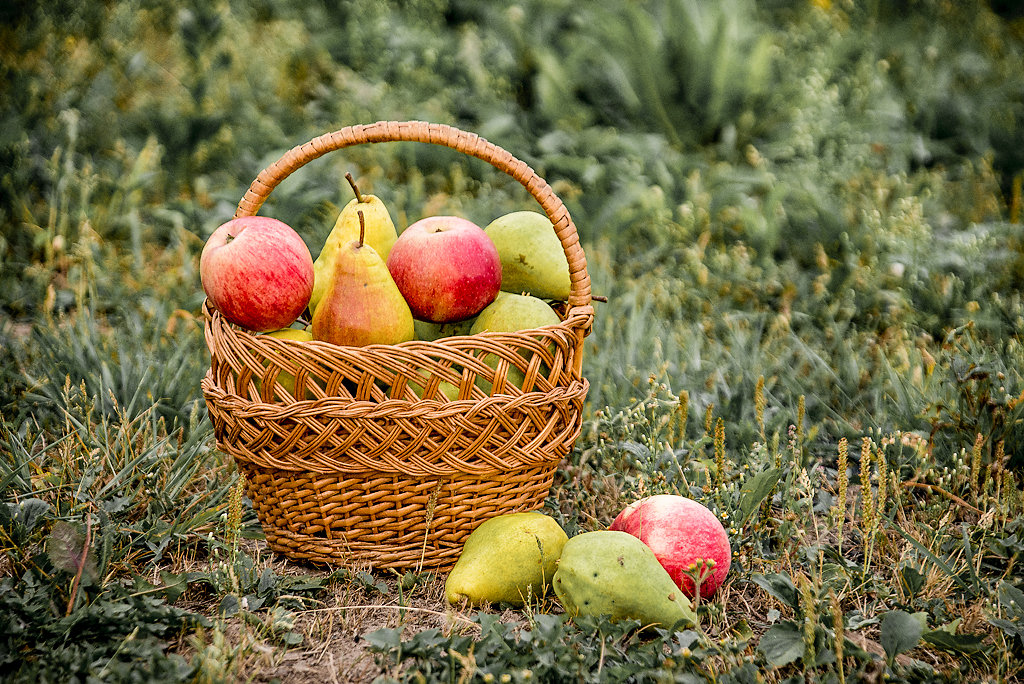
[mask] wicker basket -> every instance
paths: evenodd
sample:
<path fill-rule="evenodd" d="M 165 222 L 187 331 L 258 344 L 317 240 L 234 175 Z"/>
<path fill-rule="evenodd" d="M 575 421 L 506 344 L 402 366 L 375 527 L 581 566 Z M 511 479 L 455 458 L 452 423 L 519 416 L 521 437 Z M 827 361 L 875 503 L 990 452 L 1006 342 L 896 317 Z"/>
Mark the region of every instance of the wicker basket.
<path fill-rule="evenodd" d="M 260 173 L 239 204 L 235 216 L 255 215 L 273 188 L 302 165 L 329 152 L 364 143 L 411 141 L 445 146 L 484 160 L 523 184 L 555 226 L 570 266 L 571 293 L 558 325 L 513 333 L 488 333 L 390 345 L 346 347 L 318 341 L 290 341 L 251 333 L 226 322 L 217 311 L 205 306 L 205 338 L 211 354 L 211 367 L 201 383 L 219 448 L 232 456 L 247 479 L 248 491 L 271 548 L 293 559 L 336 565 L 387 568 L 448 569 L 454 563 L 469 532 L 494 515 L 539 508 L 550 491 L 555 470 L 577 439 L 588 384 L 581 374 L 582 346 L 593 320 L 589 277 L 576 229 L 561 200 L 528 165 L 480 137 L 448 126 L 418 122 L 380 122 L 343 128 L 296 147 Z"/>

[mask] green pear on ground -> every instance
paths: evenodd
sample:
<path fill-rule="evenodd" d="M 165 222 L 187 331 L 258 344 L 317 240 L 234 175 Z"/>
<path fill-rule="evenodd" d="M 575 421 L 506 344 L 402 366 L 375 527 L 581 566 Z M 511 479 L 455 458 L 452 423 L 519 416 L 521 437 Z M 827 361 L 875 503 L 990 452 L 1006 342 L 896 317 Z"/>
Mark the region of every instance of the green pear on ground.
<path fill-rule="evenodd" d="M 679 621 L 695 627 L 697 619 L 689 599 L 684 595 L 649 547 L 633 535 L 618 531 L 603 530 L 584 533 L 571 538 L 563 548 L 553 580 L 553 590 L 569 615 L 608 615 L 614 620 L 635 619 L 645 626 L 659 625 L 670 629 Z"/>
<path fill-rule="evenodd" d="M 373 344 L 394 344 L 415 339 L 415 331 L 411 311 L 394 282 L 385 263 L 375 250 L 364 242 L 364 233 L 360 232 L 357 240 L 345 244 L 337 252 L 330 280 L 324 295 L 313 315 L 312 330 L 314 338 L 341 345 L 358 346 Z M 357 215 L 362 219 L 361 210 Z"/>
<path fill-rule="evenodd" d="M 515 293 L 528 293 L 540 298 L 562 300 L 568 299 L 571 285 L 568 263 L 562 246 L 549 219 L 543 214 L 533 211 L 516 211 L 497 218 L 484 229 L 497 248 L 502 268 L 502 290 Z"/>
<path fill-rule="evenodd" d="M 309 304 L 310 310 L 313 314 L 326 292 L 337 253 L 347 244 L 359 238 L 361 229 L 365 232 L 364 241 L 386 262 L 389 253 L 397 238 L 397 230 L 384 203 L 373 194 L 365 195 L 360 192 L 351 174 L 347 173 L 345 177 L 356 196 L 342 210 L 318 257 L 314 262 L 314 285 Z M 358 212 L 362 212 L 364 217 L 362 222 L 365 227 L 361 228 Z"/>
<path fill-rule="evenodd" d="M 500 515 L 481 523 L 467 538 L 461 554 L 446 580 L 445 595 L 449 603 L 456 604 L 466 600 L 472 605 L 501 602 L 522 606 L 529 599 L 542 597 L 551 583 L 559 557 L 568 537 L 553 517 L 534 511 Z"/>

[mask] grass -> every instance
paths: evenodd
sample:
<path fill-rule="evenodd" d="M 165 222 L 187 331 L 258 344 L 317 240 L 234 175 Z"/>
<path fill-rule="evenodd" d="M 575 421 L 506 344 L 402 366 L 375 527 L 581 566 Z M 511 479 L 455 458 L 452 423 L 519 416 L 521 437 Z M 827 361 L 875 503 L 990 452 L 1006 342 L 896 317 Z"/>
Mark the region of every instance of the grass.
<path fill-rule="evenodd" d="M 519 4 L 358 1 L 333 7 L 294 3 L 97 3 L 4 9 L 0 148 L 0 675 L 13 681 L 771 681 L 1013 681 L 1024 676 L 1022 418 L 1024 391 L 1021 210 L 1024 27 L 1003 6 L 922 0 L 897 10 L 842 2 L 705 3 L 653 0 L 618 9 L 529 0 Z M 591 385 L 581 434 L 544 507 L 571 534 L 605 527 L 625 504 L 646 493 L 677 492 L 709 505 L 728 528 L 735 556 L 726 586 L 698 607 L 698 628 L 650 633 L 604 619 L 567 619 L 554 597 L 476 610 L 446 605 L 441 575 L 299 565 L 269 552 L 232 460 L 216 450 L 198 385 L 209 363 L 202 332 L 198 253 L 259 170 L 289 147 L 344 124 L 387 119 L 432 119 L 476 131 L 526 160 L 554 185 L 579 227 L 599 304 L 583 364 Z M 357 147 L 312 163 L 275 190 L 265 211 L 294 225 L 317 251 L 346 197 L 345 171 L 388 203 L 400 227 L 424 213 L 459 213 L 479 222 L 531 205 L 521 189 L 482 163 L 427 145 Z"/>

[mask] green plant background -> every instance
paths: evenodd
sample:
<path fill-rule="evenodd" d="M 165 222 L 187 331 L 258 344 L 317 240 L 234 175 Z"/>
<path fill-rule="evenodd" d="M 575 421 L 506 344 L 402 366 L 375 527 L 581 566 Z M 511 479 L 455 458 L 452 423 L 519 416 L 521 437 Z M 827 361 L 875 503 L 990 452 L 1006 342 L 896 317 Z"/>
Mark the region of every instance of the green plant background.
<path fill-rule="evenodd" d="M 643 493 L 666 490 L 698 498 L 726 520 L 736 554 L 725 596 L 701 606 L 703 630 L 642 638 L 631 625 L 566 620 L 555 603 L 463 617 L 463 628 L 418 626 L 387 610 L 388 622 L 366 624 L 367 679 L 414 681 L 851 681 L 884 673 L 894 682 L 1020 677 L 1024 638 L 1020 571 L 1024 402 L 1022 184 L 1024 169 L 1024 24 L 1013 2 L 693 0 L 471 2 L 467 0 L 307 2 L 15 2 L 0 7 L 0 549 L 0 674 L 15 681 L 226 681 L 299 677 L 288 654 L 316 653 L 319 610 L 347 591 L 374 602 L 435 611 L 438 578 L 284 570 L 260 548 L 261 533 L 229 459 L 215 450 L 198 383 L 209 362 L 202 335 L 198 253 L 259 171 L 293 145 L 344 125 L 388 119 L 442 121 L 481 134 L 531 164 L 565 201 L 578 225 L 599 305 L 583 368 L 591 384 L 582 436 L 559 474 L 579 496 L 554 491 L 545 508 L 571 533 L 604 527 L 624 504 Z M 425 213 L 457 213 L 481 223 L 532 204 L 521 188 L 483 163 L 429 145 L 395 144 L 356 147 L 309 164 L 275 190 L 263 211 L 295 226 L 316 254 L 346 197 L 345 171 L 387 202 L 400 229 Z M 338 676 L 320 653 L 317 679 Z"/>

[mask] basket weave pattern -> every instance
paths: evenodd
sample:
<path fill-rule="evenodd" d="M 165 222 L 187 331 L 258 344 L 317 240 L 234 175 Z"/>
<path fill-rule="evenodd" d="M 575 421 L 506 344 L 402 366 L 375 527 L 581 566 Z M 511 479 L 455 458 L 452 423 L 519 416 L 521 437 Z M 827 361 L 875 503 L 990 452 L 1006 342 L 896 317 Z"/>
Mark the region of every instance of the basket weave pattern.
<path fill-rule="evenodd" d="M 343 565 L 446 569 L 454 563 L 468 534 L 483 521 L 498 514 L 538 508 L 549 493 L 555 470 L 579 435 L 582 407 L 589 386 L 581 373 L 583 340 L 593 323 L 590 283 L 575 227 L 561 201 L 531 168 L 480 137 L 447 126 L 417 122 L 381 122 L 341 129 L 294 148 L 260 174 L 238 206 L 236 216 L 254 215 L 275 186 L 302 165 L 331 151 L 362 143 L 411 141 L 443 145 L 484 160 L 521 182 L 553 222 L 570 264 L 571 294 L 560 324 L 516 333 L 489 333 L 399 344 L 345 347 L 317 341 L 299 342 L 252 334 L 225 321 L 215 309 L 204 307 L 211 366 L 202 384 L 219 448 L 232 456 L 247 479 L 248 491 L 271 548 L 294 559 Z"/>

